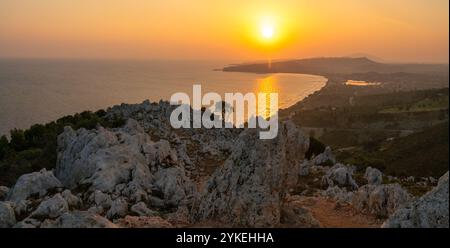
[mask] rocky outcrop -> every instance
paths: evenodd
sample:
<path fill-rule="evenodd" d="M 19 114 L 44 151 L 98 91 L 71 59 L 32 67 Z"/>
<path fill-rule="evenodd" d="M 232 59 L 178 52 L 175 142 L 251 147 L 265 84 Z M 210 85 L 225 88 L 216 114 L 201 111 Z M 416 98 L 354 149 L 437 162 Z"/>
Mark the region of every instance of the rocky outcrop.
<path fill-rule="evenodd" d="M 80 129 L 76 131 L 67 126 L 64 131 L 58 138 L 58 157 L 55 172 L 56 177 L 61 180 L 65 187 L 72 189 L 85 185 L 92 191 L 99 190 L 103 192 L 113 192 L 116 185 L 123 183 L 132 183 L 145 191 L 149 189 L 151 179 L 151 175 L 148 167 L 149 161 L 146 160 L 146 154 L 144 151 L 149 146 L 153 145 L 149 137 L 145 134 L 140 126 L 133 120 L 128 120 L 126 127 L 113 131 L 100 127 L 96 130 L 90 130 Z"/>
<path fill-rule="evenodd" d="M 6 202 L 0 202 L 0 228 L 8 228 L 13 226 L 16 222 L 16 220 L 14 210 L 10 203 Z"/>
<path fill-rule="evenodd" d="M 311 159 L 312 164 L 315 165 L 324 165 L 328 164 L 332 165 L 336 163 L 336 159 L 332 152 L 331 148 L 328 146 L 323 150 L 325 151 Z"/>
<path fill-rule="evenodd" d="M 370 167 L 367 167 L 364 176 L 364 178 L 367 180 L 368 184 L 374 185 L 378 185 L 382 184 L 383 178 L 382 179 L 382 174 L 378 169 Z"/>
<path fill-rule="evenodd" d="M 163 193 L 163 202 L 169 206 L 189 203 L 188 198 L 192 198 L 195 189 L 191 180 L 187 177 L 183 167 L 178 165 L 177 153 L 166 140 L 152 141 L 149 136 L 135 120 L 129 119 L 123 128 L 108 130 L 101 127 L 90 131 L 83 129 L 75 131 L 68 127 L 58 138 L 58 159 L 55 174 L 68 189 L 87 188 L 87 192 L 95 192 L 91 199 L 100 208 L 94 212 L 101 213 L 102 209 L 109 211 L 109 216 L 123 216 L 124 211 L 117 212 L 116 209 L 108 210 L 111 207 L 109 201 L 122 197 L 120 201 L 131 204 L 143 201 L 148 201 L 153 191 Z M 124 209 L 125 204 L 121 204 L 120 209 Z"/>
<path fill-rule="evenodd" d="M 352 203 L 353 193 L 352 191 L 348 191 L 344 188 L 341 188 L 337 186 L 332 186 L 334 187 L 329 187 L 325 190 L 321 192 L 321 195 L 334 200 L 335 201 L 339 203 Z"/>
<path fill-rule="evenodd" d="M 332 187 L 336 185 L 338 186 L 345 187 L 350 187 L 351 189 L 355 189 L 359 188 L 352 176 L 355 169 L 352 167 L 337 163 L 332 167 L 331 167 L 322 178 L 322 184 L 325 186 Z"/>
<path fill-rule="evenodd" d="M 409 201 L 411 197 L 408 192 L 404 189 L 398 184 L 387 184 L 383 185 L 365 185 L 361 187 L 353 193 L 352 203 L 355 208 L 360 212 L 373 214 L 379 217 L 386 217 L 394 212 L 401 207 L 405 205 Z"/>
<path fill-rule="evenodd" d="M 393 214 L 389 218 L 383 225 L 383 227 L 392 228 L 449 228 L 449 171 L 445 175 L 440 178 L 437 186 L 417 200 L 411 202 L 404 207 L 399 209 Z"/>
<path fill-rule="evenodd" d="M 196 195 L 196 191 L 195 186 L 191 181 L 185 174 L 184 169 L 180 167 L 172 167 L 168 168 L 161 169 L 155 173 L 154 178 L 154 184 L 163 196 L 164 205 L 174 207 L 172 206 L 185 205 L 191 202 Z"/>
<path fill-rule="evenodd" d="M 53 197 L 46 200 L 42 201 L 35 211 L 29 216 L 32 218 L 44 219 L 48 218 L 52 219 L 58 217 L 69 210 L 69 206 L 66 200 L 59 193 L 53 196 Z"/>
<path fill-rule="evenodd" d="M 32 196 L 43 197 L 51 190 L 62 187 L 61 182 L 53 175 L 52 171 L 47 171 L 45 168 L 40 171 L 22 175 L 18 179 L 14 186 L 10 190 L 7 199 L 9 201 L 18 202 L 26 199 Z"/>
<path fill-rule="evenodd" d="M 245 226 L 260 227 L 277 226 L 280 222 L 280 211 L 287 191 L 295 185 L 297 180 L 297 174 L 292 172 L 296 169 L 299 162 L 303 160 L 306 151 L 309 145 L 309 139 L 291 121 L 280 124 L 277 138 L 270 140 L 259 140 L 257 129 L 248 129 L 242 132 L 234 145 L 232 153 L 222 166 L 216 170 L 206 185 L 194 211 L 194 221 L 200 221 L 210 219 L 215 219 L 233 226 Z"/>

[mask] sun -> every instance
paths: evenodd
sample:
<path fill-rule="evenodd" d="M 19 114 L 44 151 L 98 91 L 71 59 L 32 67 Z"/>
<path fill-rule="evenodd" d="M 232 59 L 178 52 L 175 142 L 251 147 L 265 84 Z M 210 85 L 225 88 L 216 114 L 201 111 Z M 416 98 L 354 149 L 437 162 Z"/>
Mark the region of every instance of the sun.
<path fill-rule="evenodd" d="M 261 27 L 261 34 L 264 38 L 269 39 L 273 37 L 274 33 L 274 29 L 273 25 L 267 24 L 263 24 Z"/>
<path fill-rule="evenodd" d="M 271 40 L 274 38 L 275 32 L 275 21 L 273 17 L 265 16 L 260 19 L 259 28 L 261 37 L 265 40 Z"/>

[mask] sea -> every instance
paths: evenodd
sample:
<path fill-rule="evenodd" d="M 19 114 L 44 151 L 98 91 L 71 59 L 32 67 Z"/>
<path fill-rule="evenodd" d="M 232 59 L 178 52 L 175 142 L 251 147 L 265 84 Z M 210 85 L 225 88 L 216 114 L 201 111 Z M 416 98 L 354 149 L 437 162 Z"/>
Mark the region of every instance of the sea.
<path fill-rule="evenodd" d="M 69 115 L 88 110 L 94 111 L 123 103 L 139 103 L 148 99 L 153 102 L 161 100 L 169 100 L 174 93 L 183 92 L 192 95 L 193 85 L 197 84 L 201 85 L 202 93 L 215 92 L 224 97 L 224 93 L 243 93 L 274 92 L 278 93 L 278 108 L 287 108 L 323 87 L 326 82 L 326 78 L 316 75 L 294 74 L 282 73 L 278 74 L 262 74 L 235 72 L 224 72 L 219 69 L 237 61 L 152 60 L 80 60 L 48 59 L 0 59 L 0 135 L 7 134 L 12 128 L 25 129 L 36 123 L 46 123 L 57 119 L 65 115 Z"/>

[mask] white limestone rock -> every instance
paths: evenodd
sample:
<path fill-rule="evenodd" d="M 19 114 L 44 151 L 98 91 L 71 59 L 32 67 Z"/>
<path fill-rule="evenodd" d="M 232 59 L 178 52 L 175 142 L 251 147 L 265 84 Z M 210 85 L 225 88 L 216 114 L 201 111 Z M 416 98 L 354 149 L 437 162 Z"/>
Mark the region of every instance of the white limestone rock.
<path fill-rule="evenodd" d="M 48 199 L 41 202 L 37 208 L 30 216 L 32 218 L 44 219 L 49 218 L 53 219 L 58 217 L 69 210 L 69 206 L 66 200 L 59 193 L 57 194 L 56 194 L 52 197 Z"/>
<path fill-rule="evenodd" d="M 155 180 L 154 185 L 164 196 L 164 205 L 169 207 L 174 206 L 190 204 L 190 198 L 195 196 L 196 191 L 195 186 L 191 181 L 185 174 L 184 170 L 180 167 L 171 167 L 158 170 L 154 176 Z"/>
<path fill-rule="evenodd" d="M 427 193 L 418 199 L 409 203 L 404 207 L 399 209 L 389 217 L 389 219 L 383 223 L 382 227 L 389 228 L 449 228 L 449 172 L 448 172 L 440 178 L 437 186 Z"/>
<path fill-rule="evenodd" d="M 352 176 L 355 168 L 341 164 L 338 163 L 329 169 L 326 173 L 322 178 L 322 185 L 332 187 L 336 185 L 339 186 L 346 186 L 352 188 L 350 189 L 355 189 L 359 188 Z"/>
<path fill-rule="evenodd" d="M 133 182 L 137 185 L 145 190 L 150 185 L 151 175 L 148 166 L 149 161 L 147 161 L 141 147 L 152 142 L 149 137 L 142 129 L 136 121 L 129 119 L 125 127 L 115 130 L 108 130 L 100 127 L 96 130 L 90 130 L 80 129 L 76 131 L 67 126 L 64 131 L 58 138 L 58 156 L 55 174 L 67 188 L 72 189 L 82 185 L 88 185 L 90 191 L 99 190 L 103 192 L 112 192 L 117 184 Z"/>
<path fill-rule="evenodd" d="M 291 121 L 280 123 L 277 138 L 270 140 L 259 140 L 258 129 L 246 129 L 239 135 L 239 139 L 235 142 L 233 151 L 222 167 L 218 168 L 206 184 L 201 196 L 197 202 L 193 217 L 193 221 L 216 220 L 231 226 L 241 226 L 262 227 L 279 226 L 281 206 L 289 189 L 297 183 L 298 174 L 291 172 L 296 170 L 299 162 L 303 160 L 309 145 L 309 139 Z"/>
<path fill-rule="evenodd" d="M 385 184 L 381 185 L 365 185 L 359 188 L 358 191 L 355 191 L 352 200 L 352 204 L 358 211 L 363 212 L 374 214 L 380 217 L 386 217 L 405 205 L 411 198 L 410 194 L 398 184 Z"/>
<path fill-rule="evenodd" d="M 48 192 L 50 190 L 62 187 L 61 182 L 53 175 L 52 171 L 47 171 L 45 168 L 40 171 L 22 175 L 18 179 L 15 184 L 10 190 L 7 199 L 9 201 L 18 202 L 22 200 L 26 200 L 29 196 L 37 195 L 41 197 L 45 196 Z"/>

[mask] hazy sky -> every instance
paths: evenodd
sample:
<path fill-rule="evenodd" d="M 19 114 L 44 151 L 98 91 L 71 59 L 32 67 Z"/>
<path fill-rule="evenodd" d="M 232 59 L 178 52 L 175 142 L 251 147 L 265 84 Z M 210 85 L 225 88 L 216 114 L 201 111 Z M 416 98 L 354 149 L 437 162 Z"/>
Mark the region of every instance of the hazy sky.
<path fill-rule="evenodd" d="M 390 61 L 449 62 L 449 0 L 340 0 L 254 1 L 168 0 L 162 1 L 140 0 L 56 0 L 0 0 L 0 57 L 130 58 L 173 59 L 219 59 L 250 60 L 266 58 L 295 58 L 319 56 L 340 56 L 358 54 L 369 54 Z M 273 38 L 264 38 L 260 32 L 263 25 L 269 25 L 273 30 Z"/>

